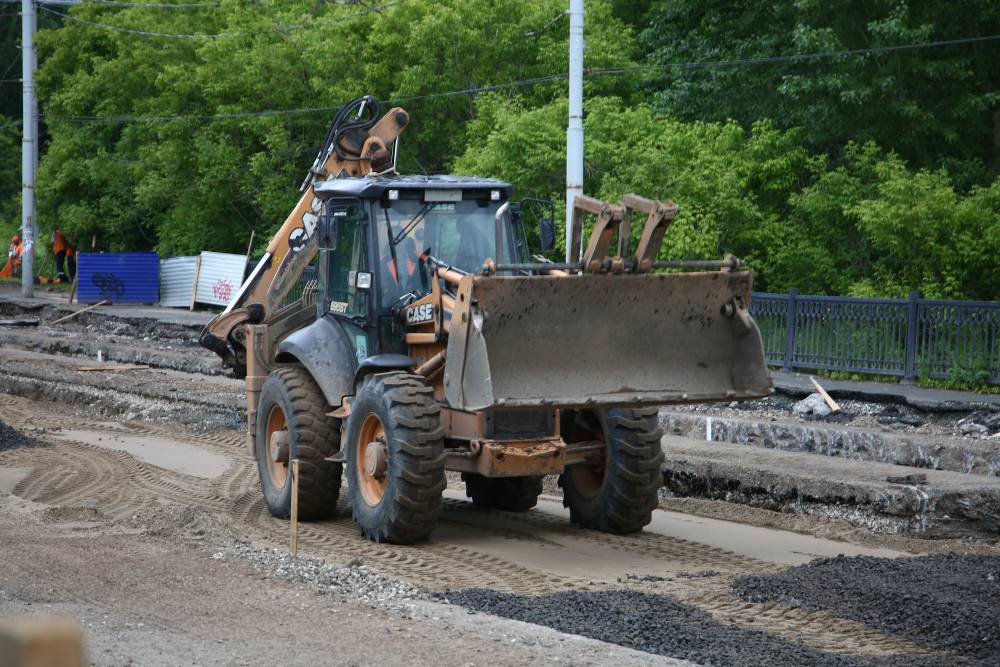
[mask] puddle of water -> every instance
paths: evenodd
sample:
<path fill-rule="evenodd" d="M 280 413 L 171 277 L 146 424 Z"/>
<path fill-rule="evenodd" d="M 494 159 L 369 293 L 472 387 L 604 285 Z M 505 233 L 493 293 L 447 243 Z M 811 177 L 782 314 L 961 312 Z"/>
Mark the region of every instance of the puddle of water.
<path fill-rule="evenodd" d="M 228 457 L 208 451 L 193 445 L 155 436 L 144 436 L 83 430 L 63 429 L 54 436 L 112 450 L 123 451 L 146 463 L 177 472 L 207 479 L 219 477 L 229 469 L 231 462 Z"/>
<path fill-rule="evenodd" d="M 14 488 L 31 473 L 32 468 L 0 468 L 0 493 L 13 493 Z"/>

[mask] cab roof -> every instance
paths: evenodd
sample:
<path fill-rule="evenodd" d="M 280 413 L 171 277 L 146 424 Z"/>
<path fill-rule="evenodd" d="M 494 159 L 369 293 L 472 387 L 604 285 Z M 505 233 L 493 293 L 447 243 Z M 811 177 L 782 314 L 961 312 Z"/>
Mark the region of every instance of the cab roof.
<path fill-rule="evenodd" d="M 380 176 L 344 177 L 331 180 L 317 182 L 313 187 L 314 194 L 323 200 L 334 197 L 353 197 L 367 199 L 381 199 L 388 190 L 453 190 L 457 189 L 502 190 L 502 200 L 509 200 L 513 193 L 513 187 L 509 183 L 494 179 L 446 175 L 397 176 Z"/>

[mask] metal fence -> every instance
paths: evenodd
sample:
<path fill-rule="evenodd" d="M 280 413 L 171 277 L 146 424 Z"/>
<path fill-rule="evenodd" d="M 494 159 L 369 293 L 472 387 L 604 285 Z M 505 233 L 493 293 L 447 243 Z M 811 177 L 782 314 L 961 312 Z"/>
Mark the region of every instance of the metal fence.
<path fill-rule="evenodd" d="M 751 311 L 761 330 L 768 363 L 787 369 L 821 369 L 898 376 L 909 382 L 919 377 L 954 378 L 1000 383 L 1000 302 L 924 300 L 915 292 L 907 299 L 875 299 L 800 295 L 796 288 L 785 294 L 753 293 Z"/>

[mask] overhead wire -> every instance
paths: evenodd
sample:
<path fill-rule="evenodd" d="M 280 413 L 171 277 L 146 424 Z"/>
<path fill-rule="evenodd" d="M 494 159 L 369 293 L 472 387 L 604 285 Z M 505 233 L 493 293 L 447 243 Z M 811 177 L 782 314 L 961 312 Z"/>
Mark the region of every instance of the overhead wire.
<path fill-rule="evenodd" d="M 305 23 L 293 24 L 278 24 L 268 29 L 256 31 L 221 33 L 172 33 L 151 31 L 122 27 L 82 18 L 68 13 L 42 6 L 38 8 L 47 13 L 78 23 L 109 31 L 145 37 L 192 40 L 208 39 L 212 40 L 245 37 L 266 34 L 276 34 L 342 23 L 346 21 L 375 13 L 379 13 L 383 10 L 401 4 L 404 0 L 396 0 L 381 5 L 369 7 L 363 11 L 339 17 L 321 18 Z"/>

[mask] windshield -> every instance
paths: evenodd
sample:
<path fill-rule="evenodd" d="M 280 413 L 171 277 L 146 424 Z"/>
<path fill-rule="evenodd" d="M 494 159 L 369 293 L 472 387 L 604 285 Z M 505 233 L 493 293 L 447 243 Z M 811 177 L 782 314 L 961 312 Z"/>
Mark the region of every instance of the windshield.
<path fill-rule="evenodd" d="M 418 258 L 421 251 L 430 248 L 430 254 L 444 262 L 468 272 L 477 272 L 486 258 L 509 261 L 512 253 L 509 237 L 509 216 L 501 217 L 500 242 L 502 253 L 497 253 L 496 213 L 502 203 L 493 201 L 485 207 L 473 200 L 427 203 L 417 200 L 396 200 L 389 209 L 383 209 L 378 225 L 380 280 L 383 306 L 389 306 L 402 295 L 411 292 L 423 292 L 419 270 Z M 386 217 L 391 225 L 393 238 L 399 238 L 407 225 L 426 208 L 426 212 L 409 232 L 396 246 L 396 260 L 394 264 L 386 229 Z"/>

